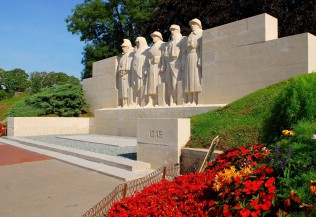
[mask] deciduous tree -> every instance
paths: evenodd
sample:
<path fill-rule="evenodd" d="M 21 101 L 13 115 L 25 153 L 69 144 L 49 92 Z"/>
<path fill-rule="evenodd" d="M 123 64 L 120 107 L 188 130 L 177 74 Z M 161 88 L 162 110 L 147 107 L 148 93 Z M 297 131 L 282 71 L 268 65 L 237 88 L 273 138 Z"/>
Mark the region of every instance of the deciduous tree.
<path fill-rule="evenodd" d="M 267 13 L 277 18 L 279 27 L 279 37 L 281 37 L 308 32 L 316 35 L 316 7 L 315 0 L 263 0 L 259 1 L 255 0 L 183 0 L 162 0 L 158 7 L 159 9 L 153 13 L 149 21 L 148 32 L 150 32 L 157 29 L 164 33 L 167 38 L 169 34 L 167 27 L 174 23 L 180 25 L 184 34 L 188 34 L 189 30 L 188 22 L 194 18 L 199 18 L 202 22 L 203 28 L 206 29 L 222 25 L 263 13 Z"/>
<path fill-rule="evenodd" d="M 42 91 L 47 88 L 48 88 L 65 84 L 70 84 L 79 85 L 80 83 L 79 79 L 73 76 L 70 76 L 62 72 L 51 72 L 49 73 L 45 72 L 32 72 L 30 75 L 30 80 L 31 84 L 30 89 L 30 93 L 34 94 Z"/>
<path fill-rule="evenodd" d="M 22 92 L 26 90 L 30 85 L 30 81 L 28 79 L 29 76 L 24 70 L 17 68 L 9 71 L 2 71 L 0 74 L 0 81 L 2 85 L 4 90 L 7 92 Z"/>
<path fill-rule="evenodd" d="M 82 78 L 91 77 L 92 62 L 119 54 L 121 51 L 120 46 L 124 38 L 128 38 L 132 41 L 139 35 L 145 32 L 148 24 L 148 20 L 152 12 L 156 10 L 156 5 L 159 0 L 89 0 L 85 0 L 82 4 L 78 4 L 73 11 L 73 14 L 66 19 L 68 29 L 71 33 L 80 35 L 80 39 L 86 43 L 83 53 L 82 63 L 84 64 L 84 69 L 82 73 Z"/>

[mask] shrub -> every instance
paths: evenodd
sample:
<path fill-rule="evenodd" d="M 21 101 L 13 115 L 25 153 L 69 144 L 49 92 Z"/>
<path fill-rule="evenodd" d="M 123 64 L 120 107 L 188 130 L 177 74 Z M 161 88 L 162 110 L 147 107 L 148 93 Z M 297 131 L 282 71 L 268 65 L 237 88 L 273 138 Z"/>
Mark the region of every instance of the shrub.
<path fill-rule="evenodd" d="M 50 88 L 38 94 L 35 94 L 31 96 L 26 98 L 22 101 L 13 106 L 9 111 L 8 116 L 17 117 L 43 116 L 44 115 L 54 114 L 58 116 L 64 116 L 68 117 L 73 116 L 79 116 L 83 110 L 87 109 L 87 104 L 85 103 L 82 89 L 80 85 L 67 84 L 65 85 L 61 85 L 56 87 Z"/>
<path fill-rule="evenodd" d="M 277 99 L 272 110 L 272 114 L 270 118 L 266 123 L 265 131 L 266 135 L 265 136 L 268 142 L 273 142 L 277 140 L 279 136 L 281 131 L 285 129 L 291 129 L 292 125 L 296 124 L 299 120 L 316 120 L 316 73 L 313 73 L 307 76 L 300 76 L 294 77 L 292 82 L 282 91 L 280 95 Z"/>
<path fill-rule="evenodd" d="M 270 163 L 274 168 L 277 174 L 278 174 L 277 179 L 278 196 L 281 201 L 287 201 L 282 209 L 298 214 L 303 212 L 301 207 L 302 203 L 307 204 L 316 204 L 316 195 L 313 195 L 310 190 L 310 184 L 311 180 L 316 180 L 316 161 L 315 157 L 316 153 L 316 140 L 312 140 L 312 136 L 316 133 L 316 121 L 300 121 L 292 127 L 296 135 L 288 136 L 282 136 L 280 141 L 273 147 L 271 147 L 274 151 L 271 156 Z M 316 215 L 316 211 L 314 208 L 312 217 Z"/>
<path fill-rule="evenodd" d="M 5 90 L 1 90 L 0 88 L 0 101 L 6 99 L 13 97 L 14 93 L 15 92 L 6 92 Z"/>

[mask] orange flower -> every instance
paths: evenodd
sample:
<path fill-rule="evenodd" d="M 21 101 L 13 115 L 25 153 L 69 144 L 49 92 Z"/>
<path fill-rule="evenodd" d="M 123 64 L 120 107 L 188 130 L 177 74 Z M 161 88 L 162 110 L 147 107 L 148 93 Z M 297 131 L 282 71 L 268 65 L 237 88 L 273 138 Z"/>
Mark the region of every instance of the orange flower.
<path fill-rule="evenodd" d="M 284 200 L 284 205 L 285 207 L 289 207 L 291 205 L 291 201 L 290 198 L 288 198 Z"/>
<path fill-rule="evenodd" d="M 285 136 L 295 136 L 295 132 L 291 130 L 282 130 L 282 134 Z"/>
<path fill-rule="evenodd" d="M 242 176 L 244 176 L 252 174 L 252 172 L 250 168 L 249 167 L 245 167 L 239 171 L 239 174 Z"/>
<path fill-rule="evenodd" d="M 290 191 L 290 196 L 291 200 L 292 200 L 297 203 L 300 203 L 301 201 L 301 200 L 297 193 L 293 190 Z"/>
<path fill-rule="evenodd" d="M 311 180 L 310 183 L 310 190 L 312 194 L 316 195 L 316 180 Z"/>

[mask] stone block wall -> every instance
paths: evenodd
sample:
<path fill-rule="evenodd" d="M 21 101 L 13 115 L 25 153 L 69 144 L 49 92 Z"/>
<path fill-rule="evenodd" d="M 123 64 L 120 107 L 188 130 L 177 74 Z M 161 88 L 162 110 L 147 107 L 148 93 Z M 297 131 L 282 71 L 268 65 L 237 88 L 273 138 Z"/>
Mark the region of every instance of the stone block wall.
<path fill-rule="evenodd" d="M 151 108 L 141 109 L 143 108 L 127 109 L 100 109 L 95 111 L 95 117 L 94 126 L 92 130 L 91 128 L 92 133 L 119 136 L 125 136 L 136 137 L 137 133 L 137 120 L 140 118 L 184 118 L 207 112 L 216 109 L 220 108 L 224 105 L 213 105 L 211 106 L 183 107 L 169 107 Z"/>
<path fill-rule="evenodd" d="M 116 73 L 117 66 L 118 60 L 117 62 L 117 57 L 112 57 L 107 59 L 101 60 L 93 63 L 93 69 L 92 78 L 84 79 L 83 82 L 83 88 L 85 95 L 87 101 L 90 106 L 90 110 L 93 112 L 98 109 L 105 108 L 116 108 L 118 105 L 118 95 Z"/>
<path fill-rule="evenodd" d="M 90 131 L 90 127 L 94 122 L 93 118 L 88 118 L 66 117 L 7 117 L 8 125 L 8 136 L 38 136 L 42 135 L 73 134 L 87 134 L 91 133 Z"/>
<path fill-rule="evenodd" d="M 277 34 L 278 30 L 277 25 L 277 19 L 267 14 L 260 15 L 203 31 L 202 43 L 203 51 L 202 55 L 203 59 L 202 64 L 203 73 L 202 78 L 202 86 L 203 90 L 198 101 L 203 104 L 222 103 L 229 103 L 242 97 L 252 92 L 270 85 L 292 77 L 296 75 L 309 73 L 316 70 L 316 59 L 315 52 L 316 48 L 315 41 L 316 36 L 306 33 L 278 39 Z"/>

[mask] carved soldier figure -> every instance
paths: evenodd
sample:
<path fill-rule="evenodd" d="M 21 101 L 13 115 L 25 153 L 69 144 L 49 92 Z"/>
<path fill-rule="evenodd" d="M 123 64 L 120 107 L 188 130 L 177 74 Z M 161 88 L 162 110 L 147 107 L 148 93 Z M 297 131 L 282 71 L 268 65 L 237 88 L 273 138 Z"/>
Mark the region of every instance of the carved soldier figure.
<path fill-rule="evenodd" d="M 143 97 L 144 93 L 142 91 L 144 90 L 143 86 L 145 85 L 145 79 L 149 66 L 148 60 L 146 59 L 148 55 L 149 49 L 146 39 L 143 37 L 137 37 L 135 42 L 136 44 L 136 49 L 133 60 L 132 65 L 132 76 L 131 83 L 133 90 L 133 97 L 132 104 L 137 106 L 141 106 L 141 101 Z"/>
<path fill-rule="evenodd" d="M 201 84 L 202 70 L 202 32 L 203 32 L 202 28 L 201 21 L 195 18 L 189 22 L 192 31 L 188 38 L 187 43 L 187 55 L 185 72 L 184 81 L 184 87 L 185 93 L 188 98 L 187 105 L 194 105 L 198 104 L 198 95 L 202 90 Z"/>
<path fill-rule="evenodd" d="M 155 31 L 151 35 L 154 44 L 152 46 L 149 50 L 148 58 L 149 60 L 149 71 L 147 76 L 146 87 L 146 94 L 148 97 L 148 102 L 146 106 L 144 107 L 152 107 L 156 105 L 157 103 L 157 88 L 158 84 L 162 82 L 163 78 L 162 77 L 163 72 L 165 71 L 165 67 L 164 54 L 166 44 L 167 43 L 163 42 L 163 38 L 160 32 Z"/>
<path fill-rule="evenodd" d="M 186 50 L 186 37 L 181 35 L 180 30 L 180 26 L 176 25 L 172 24 L 169 29 L 171 33 L 171 40 L 168 42 L 166 50 L 166 67 L 167 65 L 166 73 L 166 77 L 167 93 L 170 101 L 169 105 L 171 106 L 175 106 L 176 104 L 177 90 L 177 83 L 178 81 L 182 81 L 183 73 L 185 68 Z"/>
<path fill-rule="evenodd" d="M 128 95 L 127 91 L 130 86 L 130 81 L 129 81 L 131 66 L 134 54 L 134 49 L 129 39 L 124 39 L 124 41 L 122 45 L 121 45 L 123 52 L 123 54 L 119 61 L 118 67 L 119 79 L 119 97 L 121 101 L 121 106 L 126 108 L 127 104 Z"/>

